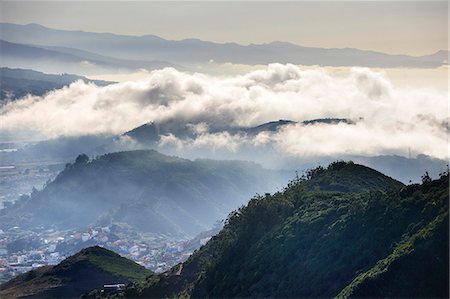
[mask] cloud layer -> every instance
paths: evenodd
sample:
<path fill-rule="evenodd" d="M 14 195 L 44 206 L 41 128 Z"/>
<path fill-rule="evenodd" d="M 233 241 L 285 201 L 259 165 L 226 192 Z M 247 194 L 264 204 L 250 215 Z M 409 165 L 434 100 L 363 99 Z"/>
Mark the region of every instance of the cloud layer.
<path fill-rule="evenodd" d="M 175 145 L 179 150 L 210 148 L 219 150 L 236 151 L 245 146 L 269 146 L 287 155 L 298 156 L 310 156 L 344 154 L 378 155 L 387 153 L 406 154 L 409 148 L 415 153 L 421 153 L 445 159 L 448 153 L 448 111 L 447 92 L 423 88 L 402 88 L 394 86 L 382 74 L 363 68 L 353 68 L 346 77 L 333 77 L 324 69 L 313 69 L 303 70 L 293 65 L 270 64 L 265 70 L 256 70 L 242 75 L 220 78 L 197 73 L 193 74 L 183 73 L 171 68 L 151 72 L 146 80 L 120 83 L 103 87 L 77 82 L 65 88 L 53 91 L 42 97 L 27 97 L 0 107 L 1 125 L 1 134 L 19 134 L 28 133 L 43 138 L 92 134 L 119 134 L 150 121 L 163 122 L 170 121 L 182 124 L 197 124 L 196 138 L 180 140 L 170 134 L 161 139 L 161 146 Z M 251 137 L 240 134 L 220 133 L 208 133 L 208 128 L 241 127 L 254 126 L 270 121 L 281 119 L 300 121 L 319 118 L 347 118 L 356 121 L 351 125 L 343 123 L 331 125 L 323 124 L 285 126 L 279 132 L 271 133 L 266 132 Z"/>

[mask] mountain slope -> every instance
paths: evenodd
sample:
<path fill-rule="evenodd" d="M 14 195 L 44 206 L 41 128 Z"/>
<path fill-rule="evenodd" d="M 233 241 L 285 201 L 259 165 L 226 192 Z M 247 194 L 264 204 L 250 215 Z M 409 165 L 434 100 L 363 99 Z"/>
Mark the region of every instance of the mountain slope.
<path fill-rule="evenodd" d="M 181 139 L 194 138 L 200 134 L 194 130 L 196 123 L 179 123 L 176 121 L 168 121 L 164 122 L 152 122 L 144 124 L 129 131 L 124 133 L 122 136 L 127 136 L 133 138 L 134 141 L 139 143 L 143 146 L 151 146 L 157 145 L 162 135 L 172 135 Z M 208 133 L 216 133 L 243 134 L 253 136 L 255 136 L 263 132 L 276 132 L 285 126 L 296 124 L 298 122 L 287 120 L 279 120 L 265 123 L 252 127 L 217 127 L 213 124 L 209 124 Z M 318 119 L 303 121 L 302 124 L 306 125 L 319 123 L 332 124 L 343 122 L 350 123 L 351 121 L 344 119 L 335 119 L 326 118 L 322 119 Z"/>
<path fill-rule="evenodd" d="M 168 135 L 172 135 L 181 139 L 194 138 L 198 133 L 193 128 L 193 124 L 185 123 L 187 124 L 181 124 L 176 122 L 166 121 L 168 122 L 159 123 L 153 122 L 147 123 L 124 133 L 122 136 L 127 136 L 133 138 L 134 141 L 139 143 L 143 146 L 156 146 L 160 140 L 161 136 Z M 273 132 L 276 131 L 283 126 L 296 123 L 292 121 L 280 120 L 278 121 L 268 122 L 255 127 L 215 127 L 212 125 L 208 129 L 208 133 L 219 133 L 242 134 L 256 135 L 262 132 L 269 131 Z"/>
<path fill-rule="evenodd" d="M 140 286 L 130 285 L 125 292 L 126 297 L 156 298 L 178 296 L 201 298 L 227 297 L 232 298 L 255 297 L 298 298 L 343 297 L 397 297 L 405 295 L 409 297 L 448 297 L 448 173 L 435 181 L 405 187 L 368 168 L 347 163 L 337 162 L 324 170 L 312 171 L 304 177 L 291 182 L 285 190 L 270 196 L 258 197 L 251 200 L 248 205 L 230 215 L 223 230 L 184 263 L 163 274 L 153 277 Z M 346 193 L 338 186 L 334 191 L 332 187 L 339 182 L 341 177 L 355 178 L 346 182 Z M 362 175 L 367 184 L 363 187 L 358 180 Z M 434 273 L 431 279 L 422 280 L 428 273 Z M 326 190 L 314 182 L 323 182 Z M 339 171 L 347 174 L 335 177 Z M 421 273 L 420 269 L 430 271 Z M 407 291 L 410 286 L 416 287 Z"/>
<path fill-rule="evenodd" d="M 416 57 L 404 55 L 391 55 L 378 52 L 353 49 L 329 49 L 304 47 L 284 42 L 275 42 L 257 45 L 253 44 L 246 46 L 233 43 L 226 43 L 222 44 L 193 39 L 188 39 L 176 41 L 168 40 L 153 35 L 135 36 L 118 35 L 109 33 L 97 33 L 78 31 L 69 31 L 52 29 L 36 24 L 21 25 L 6 23 L 1 23 L 0 38 L 12 42 L 38 45 L 43 46 L 55 46 L 73 48 L 96 53 L 103 55 L 125 59 L 152 60 L 162 60 L 177 63 L 208 63 L 211 59 L 219 63 L 262 64 L 275 63 L 291 63 L 309 65 L 348 66 L 387 67 L 436 67 L 441 66 L 448 55 L 447 51 L 440 51 L 431 55 Z"/>
<path fill-rule="evenodd" d="M 132 55 L 129 59 L 118 59 L 76 49 L 60 47 L 49 47 L 32 45 L 28 42 L 20 43 L 15 43 L 0 39 L 0 46 L 2 53 L 0 65 L 15 68 L 30 68 L 40 70 L 47 72 L 72 72 L 79 73 L 80 71 L 94 73 L 100 70 L 123 70 L 127 71 L 145 68 L 150 70 L 167 67 L 174 67 L 175 65 L 167 62 L 150 60 L 151 61 L 138 60 L 134 60 Z"/>
<path fill-rule="evenodd" d="M 449 264 L 448 254 L 449 250 L 448 239 L 448 213 L 443 213 L 417 233 L 411 236 L 406 236 L 393 250 L 387 257 L 381 260 L 372 268 L 361 274 L 336 297 L 340 298 L 357 297 L 355 298 L 375 297 L 379 298 L 396 297 L 408 298 L 417 297 L 426 298 L 424 297 L 435 298 L 444 297 L 448 292 L 448 268 L 442 266 Z"/>
<path fill-rule="evenodd" d="M 384 190 L 390 188 L 398 188 L 402 186 L 402 184 L 392 179 L 377 171 L 359 164 L 348 163 L 342 162 L 334 162 L 329 165 L 327 169 L 320 167 L 307 171 L 305 175 L 306 181 L 303 183 L 312 191 L 318 189 L 324 191 L 351 192 L 359 192 L 380 190 Z"/>
<path fill-rule="evenodd" d="M 94 83 L 99 86 L 102 86 L 113 83 L 99 80 L 91 80 L 86 77 L 68 74 L 56 75 L 39 72 L 31 70 L 6 68 L 2 67 L 0 70 L 0 103 L 5 99 L 17 99 L 29 94 L 39 96 L 41 96 L 51 90 L 61 88 L 70 84 L 76 81 L 81 80 L 87 83 Z"/>
<path fill-rule="evenodd" d="M 267 192 L 272 191 L 286 180 L 286 173 L 267 170 L 254 163 L 237 161 L 189 160 L 163 155 L 153 150 L 141 151 L 121 152 L 103 155 L 91 161 L 86 156 L 80 156 L 75 163 L 69 165 L 50 183 L 40 192 L 33 193 L 30 198 L 19 201 L 8 209 L 0 210 L 0 223 L 7 228 L 16 225 L 23 227 L 40 225 L 53 226 L 60 229 L 81 227 L 94 223 L 124 222 L 141 231 L 178 235 L 193 235 L 210 228 L 218 220 L 225 218 L 228 213 L 242 204 L 251 196 L 258 192 Z"/>
<path fill-rule="evenodd" d="M 187 158 L 200 156 L 205 157 L 213 157 L 217 159 L 230 159 L 247 160 L 255 162 L 272 169 L 292 169 L 303 170 L 320 165 L 326 165 L 337 159 L 350 160 L 377 170 L 404 183 L 413 182 L 420 182 L 422 175 L 427 171 L 434 179 L 446 169 L 447 161 L 423 155 L 418 155 L 414 158 L 395 155 L 368 156 L 343 155 L 338 157 L 334 156 L 318 156 L 313 158 L 309 157 L 282 155 L 277 147 L 270 144 L 266 146 L 258 144 L 258 138 L 251 140 L 259 135 L 264 138 L 288 128 L 292 125 L 301 125 L 305 126 L 314 125 L 328 126 L 332 128 L 336 124 L 351 126 L 356 125 L 354 120 L 342 118 L 323 118 L 307 120 L 300 122 L 288 120 L 281 120 L 264 123 L 254 127 L 220 127 L 210 123 L 207 132 L 196 130 L 195 124 L 181 123 L 176 121 L 152 122 L 140 126 L 106 142 L 92 151 L 100 153 L 125 150 L 154 148 L 165 153 L 180 155 Z M 172 136 L 188 144 L 207 134 L 231 135 L 250 140 L 247 144 L 241 144 L 237 149 L 229 150 L 204 149 L 184 147 L 183 150 L 178 150 L 174 143 L 167 143 L 161 142 L 163 136 Z"/>
<path fill-rule="evenodd" d="M 152 272 L 130 260 L 126 259 L 115 253 L 106 249 L 97 246 L 84 249 L 78 253 L 66 259 L 56 266 L 47 266 L 36 269 L 18 276 L 10 281 L 0 286 L 0 295 L 4 298 L 14 298 L 18 297 L 37 298 L 71 298 L 78 297 L 84 293 L 95 289 L 102 288 L 104 284 L 123 283 L 142 280 L 146 277 L 152 275 Z"/>

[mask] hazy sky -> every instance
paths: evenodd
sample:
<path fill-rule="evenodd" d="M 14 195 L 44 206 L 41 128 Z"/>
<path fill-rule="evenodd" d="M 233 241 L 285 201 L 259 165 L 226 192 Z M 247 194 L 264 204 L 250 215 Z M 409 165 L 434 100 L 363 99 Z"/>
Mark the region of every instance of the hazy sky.
<path fill-rule="evenodd" d="M 220 42 L 236 42 L 244 44 L 269 42 L 277 40 L 286 41 L 306 46 L 329 47 L 352 47 L 386 52 L 419 55 L 433 53 L 441 49 L 448 49 L 448 1 L 434 2 L 429 1 L 419 2 L 356 1 L 352 2 L 235 2 L 151 2 L 147 1 L 133 2 L 104 1 L 98 2 L 85 1 L 79 2 L 57 1 L 46 2 L 38 1 L 0 1 L 0 21 L 22 24 L 37 23 L 53 28 L 138 35 L 153 34 L 169 39 L 197 38 Z"/>

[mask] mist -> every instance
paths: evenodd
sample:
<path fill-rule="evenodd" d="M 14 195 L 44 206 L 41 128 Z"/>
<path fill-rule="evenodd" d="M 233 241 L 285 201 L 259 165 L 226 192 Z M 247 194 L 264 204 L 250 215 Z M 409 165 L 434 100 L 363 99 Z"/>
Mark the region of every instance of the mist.
<path fill-rule="evenodd" d="M 119 135 L 147 122 L 192 124 L 193 137 L 181 138 L 169 134 L 161 137 L 159 147 L 174 147 L 177 151 L 204 150 L 235 152 L 246 147 L 270 147 L 282 155 L 297 157 L 343 155 L 360 155 L 371 156 L 387 154 L 407 155 L 410 150 L 415 154 L 423 154 L 442 159 L 447 159 L 448 121 L 447 92 L 431 88 L 405 88 L 394 85 L 384 74 L 365 68 L 352 68 L 346 76 L 336 76 L 324 69 L 305 69 L 289 64 L 271 64 L 262 70 L 253 70 L 244 74 L 222 77 L 196 73 L 188 73 L 169 68 L 153 71 L 143 80 L 123 82 L 103 87 L 79 81 L 61 89 L 52 91 L 41 97 L 29 96 L 0 106 L 2 122 L 0 133 L 5 136 L 28 135 L 43 139 L 72 136 L 97 135 Z M 262 132 L 256 135 L 224 132 L 219 128 L 250 127 L 278 119 L 286 119 L 298 122 L 320 118 L 343 118 L 351 120 L 347 123 L 328 124 L 316 123 L 307 125 L 300 123 L 288 125 L 275 132 Z"/>

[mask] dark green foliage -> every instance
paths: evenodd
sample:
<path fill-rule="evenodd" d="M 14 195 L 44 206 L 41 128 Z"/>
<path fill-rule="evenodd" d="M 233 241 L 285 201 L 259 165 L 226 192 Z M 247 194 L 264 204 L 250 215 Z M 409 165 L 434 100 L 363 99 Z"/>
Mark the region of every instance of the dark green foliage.
<path fill-rule="evenodd" d="M 421 177 L 423 185 L 424 184 L 426 184 L 431 182 L 432 180 L 427 170 L 424 175 Z"/>
<path fill-rule="evenodd" d="M 306 172 L 306 183 L 309 189 L 313 190 L 318 187 L 321 190 L 328 190 L 346 192 L 353 192 L 375 190 L 384 190 L 392 187 L 397 188 L 403 185 L 400 182 L 393 180 L 377 171 L 351 162 L 338 161 L 330 164 L 326 171 L 321 167 L 310 170 Z"/>
<path fill-rule="evenodd" d="M 357 298 L 370 297 L 385 298 L 395 297 L 410 298 L 414 297 L 425 298 L 431 298 L 448 297 L 448 288 L 449 274 L 448 267 L 444 266 L 449 264 L 448 212 L 439 216 L 424 228 L 411 236 L 407 235 L 403 239 L 386 258 L 382 259 L 372 268 L 361 274 L 336 297 L 340 298 L 353 297 Z"/>
<path fill-rule="evenodd" d="M 150 279 L 142 286 L 130 286 L 125 293 L 128 297 L 171 297 L 175 296 L 200 297 L 269 297 L 288 298 L 349 296 L 364 297 L 430 297 L 448 297 L 448 244 L 448 186 L 448 174 L 435 181 L 420 185 L 405 186 L 373 170 L 351 163 L 335 162 L 326 169 L 320 168 L 307 172 L 305 176 L 294 180 L 283 192 L 253 198 L 247 206 L 231 213 L 222 231 L 186 261 L 179 272 L 179 266 L 164 274 Z M 413 274 L 412 268 L 429 272 Z M 423 258 L 428 258 L 428 263 L 420 262 Z M 426 273 L 436 273 L 425 279 Z M 377 287 L 384 284 L 384 288 Z"/>

